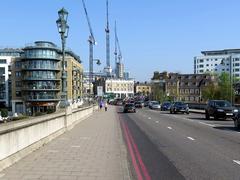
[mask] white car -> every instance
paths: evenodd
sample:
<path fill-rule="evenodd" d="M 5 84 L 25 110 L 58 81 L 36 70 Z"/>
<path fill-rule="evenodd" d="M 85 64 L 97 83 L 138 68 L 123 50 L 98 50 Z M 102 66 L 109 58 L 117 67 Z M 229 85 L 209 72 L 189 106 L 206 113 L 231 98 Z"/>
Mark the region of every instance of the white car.
<path fill-rule="evenodd" d="M 159 109 L 160 111 L 161 107 L 161 106 L 159 102 L 157 101 L 150 101 L 149 104 L 149 108 L 152 109 Z"/>

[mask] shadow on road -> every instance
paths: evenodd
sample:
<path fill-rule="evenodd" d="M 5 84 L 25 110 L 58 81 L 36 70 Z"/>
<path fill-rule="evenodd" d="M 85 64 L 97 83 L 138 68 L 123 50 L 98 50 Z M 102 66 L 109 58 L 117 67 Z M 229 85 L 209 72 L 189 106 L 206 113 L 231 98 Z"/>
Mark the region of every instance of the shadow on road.
<path fill-rule="evenodd" d="M 213 127 L 216 129 L 220 130 L 229 131 L 240 132 L 240 129 L 238 129 L 234 127 L 224 126 L 220 126 L 222 127 Z"/>

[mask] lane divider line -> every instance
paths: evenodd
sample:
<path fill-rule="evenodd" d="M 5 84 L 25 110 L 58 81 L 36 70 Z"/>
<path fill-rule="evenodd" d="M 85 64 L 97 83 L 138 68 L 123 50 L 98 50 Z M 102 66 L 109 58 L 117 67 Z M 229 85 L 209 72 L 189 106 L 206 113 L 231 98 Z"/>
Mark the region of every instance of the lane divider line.
<path fill-rule="evenodd" d="M 172 130 L 172 127 L 166 127 L 171 130 Z"/>
<path fill-rule="evenodd" d="M 148 117 L 148 119 L 151 119 L 151 117 Z"/>
<path fill-rule="evenodd" d="M 189 139 L 193 141 L 195 140 L 195 139 L 191 137 L 186 137 Z"/>
<path fill-rule="evenodd" d="M 198 122 L 201 124 L 206 125 L 211 127 L 215 127 L 215 125 L 210 124 L 202 122 Z"/>
<path fill-rule="evenodd" d="M 143 161 L 142 160 L 140 153 L 136 144 L 128 127 L 126 123 L 125 126 L 126 124 L 126 129 L 128 134 L 130 138 L 130 140 L 132 144 L 134 149 L 139 163 L 145 178 L 145 180 L 151 180 L 151 178 L 145 165 Z"/>
<path fill-rule="evenodd" d="M 138 180 L 143 180 L 143 178 L 140 171 L 139 167 L 137 163 L 136 158 L 134 154 L 133 148 L 130 142 L 130 139 L 127 133 L 126 127 L 123 121 L 121 119 L 120 121 L 121 125 L 124 132 L 125 137 L 127 144 L 128 148 L 132 161 L 137 177 Z"/>
<path fill-rule="evenodd" d="M 154 121 L 157 123 L 159 123 L 159 121 Z"/>
<path fill-rule="evenodd" d="M 234 162 L 239 165 L 240 165 L 240 161 L 238 160 L 233 160 L 233 162 Z"/>

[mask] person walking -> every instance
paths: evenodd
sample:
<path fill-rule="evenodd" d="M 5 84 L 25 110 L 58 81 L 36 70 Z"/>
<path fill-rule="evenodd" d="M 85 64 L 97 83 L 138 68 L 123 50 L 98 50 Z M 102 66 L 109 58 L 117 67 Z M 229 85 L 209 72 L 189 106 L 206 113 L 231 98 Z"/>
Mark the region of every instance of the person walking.
<path fill-rule="evenodd" d="M 108 104 L 106 100 L 104 106 L 105 107 L 105 111 L 107 111 L 108 107 Z"/>
<path fill-rule="evenodd" d="M 102 99 L 99 103 L 99 104 L 100 112 L 103 106 L 103 104 Z"/>

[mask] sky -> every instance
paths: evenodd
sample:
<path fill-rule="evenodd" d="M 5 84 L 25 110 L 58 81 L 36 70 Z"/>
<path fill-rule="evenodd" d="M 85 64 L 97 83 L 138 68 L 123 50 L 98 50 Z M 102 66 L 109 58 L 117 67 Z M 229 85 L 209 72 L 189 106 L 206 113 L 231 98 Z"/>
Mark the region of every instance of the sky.
<path fill-rule="evenodd" d="M 193 60 L 194 56 L 202 55 L 200 51 L 233 48 L 240 48 L 240 15 L 239 10 L 240 4 L 239 0 L 141 0 L 109 0 L 110 31 L 111 45 L 111 66 L 114 66 L 114 21 L 117 21 L 118 36 L 122 52 L 124 67 L 136 81 L 150 81 L 154 71 L 163 71 L 187 73 L 193 73 Z M 35 41 L 42 40 L 51 41 L 60 46 L 61 42 L 56 26 L 57 14 L 58 10 L 64 7 L 69 13 L 68 23 L 70 27 L 69 35 L 67 39 L 67 46 L 81 57 L 85 70 L 88 70 L 88 58 L 89 54 L 88 41 L 89 31 L 81 0 L 1 0 L 0 12 L 1 12 L 0 22 L 1 26 L 0 31 L 0 48 L 11 47 L 15 48 L 24 46 Z M 102 64 L 101 66 L 94 65 L 94 70 L 102 70 L 106 64 L 105 36 L 106 16 L 106 0 L 85 0 L 92 27 L 97 44 L 94 48 L 94 58 L 101 60 Z"/>

